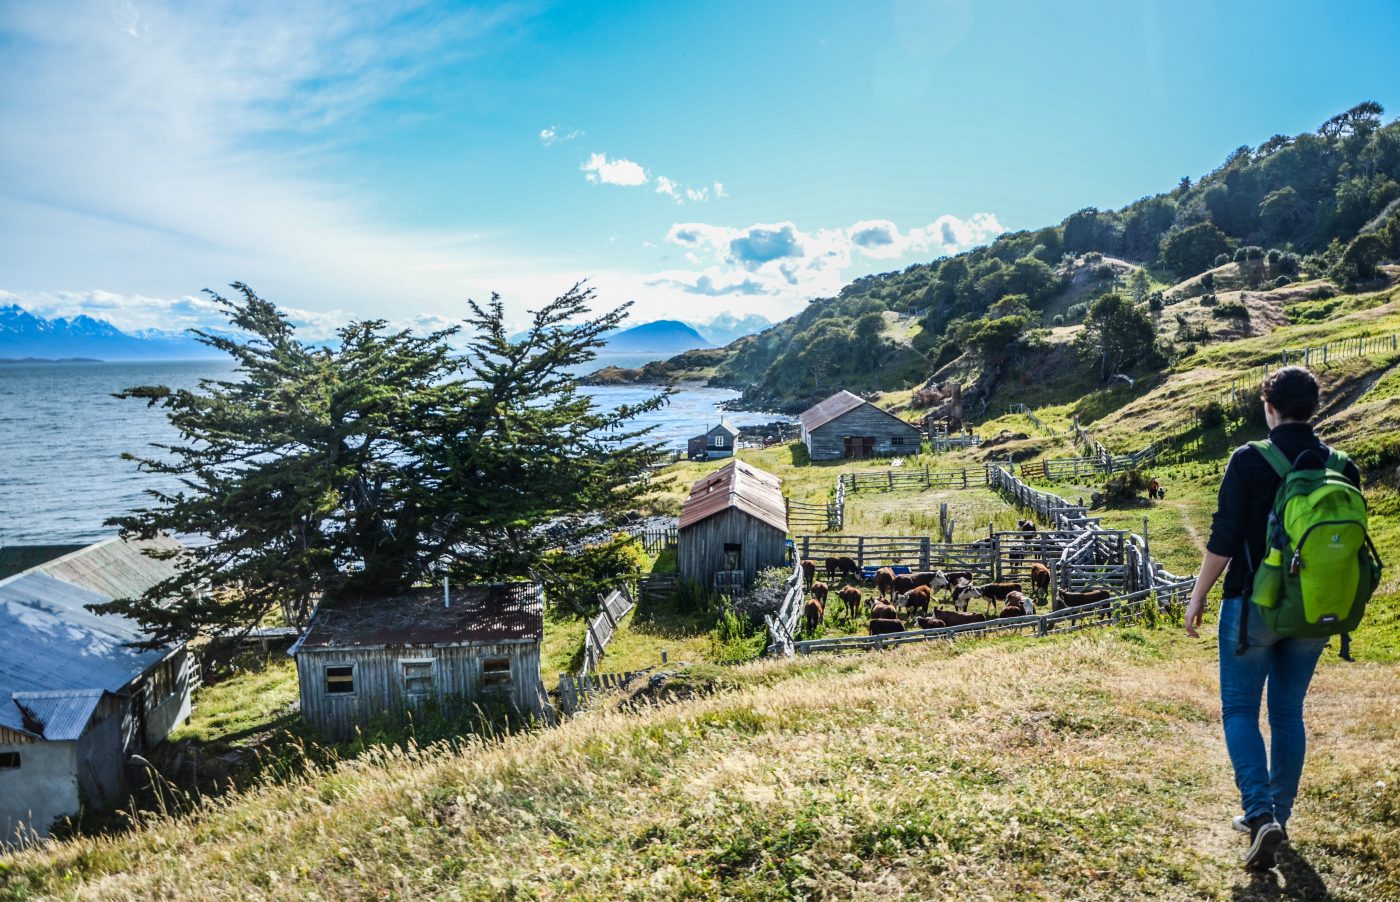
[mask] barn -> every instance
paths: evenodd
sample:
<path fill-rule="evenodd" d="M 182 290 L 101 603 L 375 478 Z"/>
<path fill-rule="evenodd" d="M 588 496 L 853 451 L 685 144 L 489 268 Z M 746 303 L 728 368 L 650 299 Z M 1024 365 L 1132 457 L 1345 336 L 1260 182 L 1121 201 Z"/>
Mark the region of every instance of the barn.
<path fill-rule="evenodd" d="M 712 459 L 732 457 L 740 434 L 738 429 L 722 419 L 717 426 L 687 440 L 687 456 L 691 459 Z"/>
<path fill-rule="evenodd" d="M 182 643 L 145 651 L 131 646 L 146 636 L 137 622 L 118 615 L 91 613 L 86 606 L 141 594 L 176 573 L 177 559 L 156 560 L 143 552 L 179 552 L 183 546 L 173 539 L 163 537 L 142 541 L 117 539 L 79 548 L 52 546 L 9 547 L 4 562 L 11 572 L 0 581 L 0 845 L 20 835 L 29 838 L 45 837 L 56 821 L 85 807 L 108 808 L 125 800 L 129 758 L 160 742 L 191 713 L 191 693 L 198 680 L 197 665 Z"/>
<path fill-rule="evenodd" d="M 542 596 L 539 586 L 525 582 L 432 589 L 413 589 L 391 596 L 343 598 L 319 605 L 303 635 L 289 650 L 297 665 L 302 718 L 307 724 L 330 738 L 345 738 L 380 716 L 397 717 L 428 701 L 450 710 L 475 704 L 488 711 L 502 707 L 520 715 L 549 718 L 548 700 L 540 672 L 540 652 L 543 635 Z"/>
<path fill-rule="evenodd" d="M 677 570 L 681 579 L 712 588 L 729 589 L 750 586 L 758 570 L 785 565 L 786 556 L 787 525 L 786 506 L 778 477 L 734 459 L 713 473 L 697 481 L 683 506 L 678 526 Z"/>
<path fill-rule="evenodd" d="M 850 392 L 843 390 L 808 409 L 800 415 L 801 439 L 806 446 L 811 460 L 861 459 L 877 456 L 919 453 L 923 434 L 918 427 L 909 423 Z"/>

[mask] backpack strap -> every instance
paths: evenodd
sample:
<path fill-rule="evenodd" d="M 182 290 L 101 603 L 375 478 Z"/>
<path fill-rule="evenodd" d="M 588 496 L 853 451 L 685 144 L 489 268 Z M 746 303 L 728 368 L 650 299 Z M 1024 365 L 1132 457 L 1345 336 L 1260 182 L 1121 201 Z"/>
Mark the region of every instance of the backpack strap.
<path fill-rule="evenodd" d="M 1293 468 L 1285 456 L 1271 441 L 1266 439 L 1262 441 L 1250 441 L 1249 445 L 1261 454 L 1280 478 L 1286 478 Z"/>
<path fill-rule="evenodd" d="M 1340 473 L 1344 473 L 1346 467 L 1350 461 L 1349 456 L 1344 452 L 1334 449 L 1330 449 L 1330 454 L 1326 462 L 1326 469 Z"/>

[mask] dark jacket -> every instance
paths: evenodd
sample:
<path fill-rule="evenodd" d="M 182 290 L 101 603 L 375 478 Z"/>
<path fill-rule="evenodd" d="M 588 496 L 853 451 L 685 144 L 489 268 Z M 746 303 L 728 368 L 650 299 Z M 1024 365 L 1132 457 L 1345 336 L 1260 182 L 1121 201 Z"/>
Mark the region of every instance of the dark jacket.
<path fill-rule="evenodd" d="M 1264 555 L 1268 517 L 1272 509 L 1281 480 L 1260 453 L 1245 444 L 1233 453 L 1220 486 L 1217 510 L 1213 516 L 1211 536 L 1206 546 L 1209 551 L 1232 559 L 1223 586 L 1223 597 L 1232 597 L 1246 594 L 1252 577 L 1249 561 L 1256 567 Z M 1303 462 L 1307 466 L 1318 467 L 1330 452 L 1316 436 L 1311 426 L 1304 423 L 1284 423 L 1272 430 L 1269 438 L 1295 466 L 1300 454 L 1312 448 L 1320 458 L 1310 453 Z M 1355 485 L 1360 486 L 1360 475 L 1355 465 L 1349 461 L 1343 474 Z M 1248 559 L 1245 553 L 1246 542 L 1249 552 Z"/>

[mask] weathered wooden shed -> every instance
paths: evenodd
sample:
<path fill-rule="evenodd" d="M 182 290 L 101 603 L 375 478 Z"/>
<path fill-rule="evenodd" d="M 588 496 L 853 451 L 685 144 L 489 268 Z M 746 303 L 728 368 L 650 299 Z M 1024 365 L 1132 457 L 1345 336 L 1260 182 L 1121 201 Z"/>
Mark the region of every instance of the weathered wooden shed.
<path fill-rule="evenodd" d="M 379 716 L 398 716 L 431 699 L 447 710 L 476 704 L 487 710 L 502 706 L 524 716 L 549 717 L 548 700 L 540 671 L 540 651 L 543 634 L 542 595 L 538 585 L 523 583 L 453 586 L 445 599 L 444 589 L 420 588 L 391 596 L 344 598 L 320 604 L 303 635 L 287 652 L 296 659 L 303 721 L 330 738 L 344 738 Z"/>
<path fill-rule="evenodd" d="M 688 458 L 693 459 L 715 459 L 733 456 L 741 432 L 722 418 L 718 425 L 688 440 Z"/>
<path fill-rule="evenodd" d="M 0 845 L 20 837 L 43 838 L 58 819 L 85 807 L 101 809 L 125 801 L 127 759 L 161 741 L 191 713 L 191 693 L 198 680 L 197 666 L 182 643 L 146 651 L 130 645 L 146 637 L 139 624 L 122 616 L 93 614 L 87 606 L 141 594 L 176 573 L 177 560 L 151 558 L 144 551 L 177 552 L 183 547 L 173 539 L 162 537 L 147 541 L 111 540 L 75 550 L 54 546 L 13 551 L 11 558 L 31 565 L 0 580 Z"/>
<path fill-rule="evenodd" d="M 876 456 L 919 453 L 923 435 L 919 427 L 909 423 L 850 392 L 842 390 L 800 414 L 801 440 L 807 446 L 810 460 L 861 459 Z"/>
<path fill-rule="evenodd" d="M 711 588 L 731 589 L 750 586 L 758 570 L 784 565 L 786 556 L 787 523 L 786 506 L 778 477 L 735 459 L 713 473 L 697 481 L 683 507 L 678 526 L 677 566 L 679 578 Z"/>

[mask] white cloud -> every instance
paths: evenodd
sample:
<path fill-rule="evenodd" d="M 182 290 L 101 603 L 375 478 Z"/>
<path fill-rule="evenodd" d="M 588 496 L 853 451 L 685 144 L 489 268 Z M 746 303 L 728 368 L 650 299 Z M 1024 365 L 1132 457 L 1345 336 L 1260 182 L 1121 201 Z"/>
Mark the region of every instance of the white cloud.
<path fill-rule="evenodd" d="M 586 177 L 590 182 L 624 186 L 638 186 L 646 184 L 649 180 L 644 168 L 636 162 L 622 158 L 608 159 L 605 153 L 593 153 L 580 169 L 586 173 Z"/>
<path fill-rule="evenodd" d="M 549 126 L 539 131 L 539 139 L 546 147 L 559 142 L 567 142 L 582 136 L 586 133 L 581 130 L 566 130 L 556 126 Z"/>
<path fill-rule="evenodd" d="M 655 191 L 669 196 L 678 203 L 684 203 L 684 199 L 680 192 L 680 187 L 672 180 L 664 176 L 658 175 L 655 180 L 656 187 Z"/>

